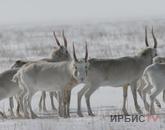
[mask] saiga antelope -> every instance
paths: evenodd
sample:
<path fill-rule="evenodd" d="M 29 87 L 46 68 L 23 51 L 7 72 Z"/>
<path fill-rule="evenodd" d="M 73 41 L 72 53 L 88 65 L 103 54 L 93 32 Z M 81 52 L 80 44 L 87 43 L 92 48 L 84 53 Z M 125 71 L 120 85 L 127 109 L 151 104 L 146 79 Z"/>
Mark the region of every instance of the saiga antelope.
<path fill-rule="evenodd" d="M 99 87 L 104 86 L 123 87 L 123 99 L 124 97 L 123 103 L 123 107 L 122 109 L 125 114 L 128 114 L 126 110 L 127 89 L 124 89 L 129 85 L 131 86 L 131 90 L 133 95 L 135 108 L 138 113 L 142 113 L 138 104 L 137 99 L 137 92 L 136 94 L 137 86 L 137 82 L 142 75 L 144 70 L 148 65 L 152 64 L 152 58 L 156 56 L 157 54 L 157 41 L 152 28 L 152 34 L 154 41 L 154 47 L 149 47 L 148 41 L 147 38 L 147 29 L 145 29 L 145 38 L 146 48 L 141 51 L 140 53 L 135 56 L 121 57 L 122 58 L 112 59 L 92 59 L 88 60 L 88 65 L 89 63 L 88 69 L 88 73 L 85 85 L 78 93 L 78 110 L 77 112 L 79 116 L 83 116 L 81 110 L 81 100 L 83 95 L 85 94 L 86 102 L 88 110 L 88 114 L 90 115 L 94 115 L 91 108 L 90 103 L 90 97 Z"/>
<path fill-rule="evenodd" d="M 53 62 L 55 63 L 48 62 L 44 62 L 42 61 L 23 66 L 15 75 L 13 78 L 13 81 L 18 81 L 19 85 L 25 88 L 26 90 L 26 94 L 24 94 L 24 108 L 25 116 L 29 117 L 29 113 L 30 113 L 31 117 L 35 119 L 36 115 L 33 111 L 31 105 L 31 100 L 33 95 L 38 91 L 58 91 L 60 94 L 60 102 L 64 103 L 64 116 L 67 117 L 69 116 L 69 100 L 71 89 L 80 82 L 84 81 L 87 74 L 88 62 L 87 64 L 88 57 L 87 44 L 86 47 L 86 52 L 85 59 L 79 60 L 77 58 L 75 53 L 74 44 L 73 47 L 73 54 L 74 60 L 67 61 L 61 62 Z M 61 110 L 62 108 L 58 109 Z"/>
<path fill-rule="evenodd" d="M 156 103 L 158 100 L 156 98 L 160 93 L 161 92 L 163 91 L 163 101 L 165 101 L 165 90 L 164 85 L 165 81 L 164 83 L 165 69 L 165 58 L 163 57 L 155 57 L 153 60 L 153 64 L 147 67 L 144 71 L 143 75 L 143 79 L 146 85 L 145 86 L 142 91 L 143 98 L 145 109 L 151 113 L 151 114 L 155 114 L 154 104 L 154 100 Z M 151 95 L 150 96 L 151 106 L 149 106 L 146 100 L 146 95 L 147 93 Z M 154 89 L 154 90 L 152 93 L 151 90 Z"/>
<path fill-rule="evenodd" d="M 54 47 L 54 48 L 49 57 L 48 58 L 44 58 L 37 61 L 22 61 L 20 60 L 16 61 L 16 62 L 12 67 L 13 69 L 16 68 L 18 69 L 19 68 L 26 64 L 30 64 L 36 62 L 43 61 L 52 62 L 67 61 L 71 59 L 71 57 L 67 49 L 67 40 L 64 34 L 64 30 L 62 33 L 62 35 L 64 42 L 64 46 L 60 44 L 59 40 L 58 40 L 56 35 L 54 31 L 53 34 L 56 42 L 58 46 L 58 48 Z M 45 95 L 46 92 L 42 92 L 42 94 L 39 104 L 40 111 L 42 109 L 46 111 L 45 99 L 46 97 L 45 98 L 46 93 Z M 50 94 L 52 108 L 55 109 L 54 103 L 53 100 L 52 94 Z M 13 100 L 14 99 L 10 98 L 10 104 L 13 104 Z M 9 105 L 11 106 L 11 111 L 14 111 L 12 110 L 14 106 L 13 105 Z M 17 115 L 19 112 L 19 106 L 17 109 Z M 49 92 L 52 93 L 56 93 L 54 92 Z M 24 93 L 20 94 L 23 95 L 24 95 Z M 43 106 L 42 104 L 43 102 Z"/>
<path fill-rule="evenodd" d="M 20 92 L 21 90 L 16 83 L 12 82 L 12 79 L 14 75 L 15 73 L 16 75 L 17 69 L 10 69 L 6 71 L 5 71 L 0 74 L 0 100 L 7 98 L 13 97 L 14 96 Z M 13 109 L 11 109 L 11 115 L 13 116 L 14 114 Z M 14 107 L 13 106 L 12 102 L 10 102 L 10 108 Z M 5 117 L 3 113 L 1 111 L 0 114 L 4 117 Z"/>

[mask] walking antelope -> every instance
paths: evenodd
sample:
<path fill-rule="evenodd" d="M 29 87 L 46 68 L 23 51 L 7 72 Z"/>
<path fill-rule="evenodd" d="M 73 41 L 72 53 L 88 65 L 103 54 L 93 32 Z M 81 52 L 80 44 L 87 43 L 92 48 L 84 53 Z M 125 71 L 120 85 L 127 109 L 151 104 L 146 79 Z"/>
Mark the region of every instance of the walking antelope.
<path fill-rule="evenodd" d="M 58 40 L 56 35 L 54 31 L 53 34 L 56 42 L 58 46 L 58 48 L 54 47 L 54 48 L 49 57 L 48 58 L 44 58 L 37 61 L 23 61 L 19 60 L 15 62 L 15 64 L 11 67 L 14 68 L 19 68 L 26 64 L 30 64 L 36 62 L 42 61 L 53 62 L 65 61 L 69 61 L 71 58 L 71 57 L 67 49 L 67 40 L 64 34 L 64 30 L 62 33 L 62 35 L 64 42 L 64 46 L 60 44 L 59 40 Z M 41 109 L 45 111 L 46 111 L 46 107 L 45 103 L 46 93 L 47 92 L 43 91 L 42 94 L 39 104 L 39 108 L 41 111 Z M 55 110 L 55 106 L 53 101 L 53 97 L 52 95 L 56 92 L 50 92 L 51 104 L 53 110 Z M 13 100 L 14 99 L 10 98 L 10 104 L 13 104 Z M 18 114 L 19 112 L 19 108 L 16 109 L 18 109 L 17 112 Z M 24 94 L 24 93 L 20 94 L 22 95 L 21 98 Z M 11 107 L 11 111 L 13 108 L 14 107 Z"/>
<path fill-rule="evenodd" d="M 162 90 L 163 92 L 163 100 L 165 103 L 165 91 L 163 77 L 165 74 L 165 59 L 164 57 L 160 57 L 158 56 L 153 59 L 153 64 L 147 67 L 144 72 L 143 75 L 143 80 L 145 83 L 146 84 L 142 91 L 142 94 L 145 108 L 148 112 L 149 110 L 151 114 L 155 114 L 154 104 L 153 104 L 155 100 L 156 104 L 158 101 L 156 98 Z M 149 105 L 146 100 L 146 94 L 148 93 L 150 94 L 151 106 L 151 110 L 149 106 Z M 151 89 L 154 89 L 154 92 L 151 93 Z"/>
<path fill-rule="evenodd" d="M 88 65 L 89 63 L 88 70 L 88 74 L 86 80 L 85 86 L 78 92 L 78 110 L 77 112 L 79 116 L 83 116 L 81 112 L 81 100 L 83 95 L 85 94 L 86 102 L 88 110 L 88 114 L 90 115 L 94 115 L 92 112 L 90 104 L 90 97 L 95 90 L 102 86 L 107 86 L 119 87 L 123 86 L 123 96 L 124 100 L 123 103 L 123 107 L 122 109 L 125 114 L 128 114 L 126 108 L 127 89 L 125 89 L 129 84 L 131 87 L 132 93 L 133 95 L 135 108 L 138 113 L 142 113 L 138 104 L 137 99 L 137 95 L 136 91 L 137 87 L 137 82 L 142 75 L 145 68 L 152 63 L 152 58 L 156 56 L 157 54 L 156 47 L 157 49 L 157 41 L 152 28 L 152 34 L 154 41 L 154 46 L 153 48 L 149 47 L 148 41 L 147 38 L 147 28 L 145 28 L 145 38 L 146 48 L 141 51 L 140 53 L 135 56 L 121 57 L 122 58 L 112 59 L 92 59 L 88 60 Z"/>
<path fill-rule="evenodd" d="M 146 111 L 149 111 L 149 105 L 146 100 L 146 93 L 152 94 L 151 93 L 151 91 L 150 91 L 152 87 L 153 86 L 150 86 L 151 88 L 146 87 L 146 82 L 149 82 L 147 79 L 147 78 L 146 76 L 145 81 L 143 78 L 143 76 L 142 76 L 138 83 L 139 87 L 137 89 L 138 92 L 144 103 L 144 104 Z M 165 63 L 165 58 L 163 57 L 157 56 L 153 58 L 153 63 Z M 155 98 L 155 102 L 158 107 L 161 108 L 161 105 L 158 99 Z M 165 92 L 164 90 L 163 93 L 164 98 L 165 96 Z M 145 82 L 146 79 L 148 81 Z M 164 101 L 165 101 L 165 98 L 164 99 L 163 97 Z"/>
<path fill-rule="evenodd" d="M 24 96 L 24 106 L 25 116 L 28 116 L 28 109 L 30 113 L 32 118 L 35 118 L 36 116 L 32 109 L 31 104 L 31 100 L 33 95 L 38 91 L 57 91 L 61 94 L 59 100 L 63 100 L 59 102 L 62 102 L 64 105 L 64 116 L 67 117 L 69 116 L 69 112 L 70 94 L 72 88 L 80 82 L 84 81 L 87 74 L 87 68 L 88 64 L 87 61 L 88 57 L 87 44 L 86 47 L 86 52 L 85 59 L 79 60 L 77 58 L 75 53 L 74 44 L 73 47 L 73 54 L 74 60 L 59 62 L 53 62 L 55 63 L 41 61 L 39 62 L 33 63 L 22 67 L 13 78 L 13 81 L 18 81 L 20 86 L 24 86 L 27 90 L 25 95 Z M 62 109 L 61 107 L 59 110 Z"/>

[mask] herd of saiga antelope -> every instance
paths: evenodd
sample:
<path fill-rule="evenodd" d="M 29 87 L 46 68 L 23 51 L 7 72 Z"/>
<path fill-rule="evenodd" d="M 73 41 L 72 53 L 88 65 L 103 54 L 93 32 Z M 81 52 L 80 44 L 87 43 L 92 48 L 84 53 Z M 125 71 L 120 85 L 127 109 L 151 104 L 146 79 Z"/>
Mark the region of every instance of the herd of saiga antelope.
<path fill-rule="evenodd" d="M 148 42 L 147 35 L 147 28 L 145 28 L 145 42 L 146 46 L 141 52 L 134 56 L 130 56 L 122 57 L 114 59 L 88 59 L 88 49 L 86 43 L 85 52 L 85 58 L 79 59 L 76 55 L 75 49 L 73 43 L 73 59 L 67 49 L 67 39 L 62 31 L 62 36 L 64 41 L 64 45 L 61 45 L 54 31 L 53 34 L 55 39 L 58 46 L 59 47 L 54 49 L 49 58 L 46 58 L 35 61 L 24 61 L 20 60 L 16 61 L 14 65 L 8 70 L 0 74 L 0 99 L 9 98 L 11 113 L 13 116 L 17 116 L 27 118 L 35 118 L 38 116 L 33 112 L 31 104 L 32 96 L 38 91 L 42 91 L 42 95 L 39 103 L 40 109 L 46 110 L 45 101 L 46 95 L 46 91 L 49 92 L 51 101 L 52 109 L 56 110 L 55 109 L 53 97 L 55 96 L 59 104 L 58 110 L 59 116 L 66 117 L 70 117 L 69 112 L 70 100 L 71 92 L 72 88 L 80 83 L 84 83 L 85 85 L 78 93 L 78 104 L 77 113 L 79 116 L 83 116 L 81 109 L 81 100 L 83 95 L 85 95 L 86 102 L 89 115 L 93 116 L 93 115 L 90 103 L 90 96 L 100 87 L 106 86 L 119 87 L 123 86 L 123 106 L 122 110 L 124 114 L 128 114 L 126 108 L 127 90 L 130 85 L 133 96 L 136 110 L 140 115 L 142 112 L 137 101 L 137 91 L 144 102 L 145 109 L 152 114 L 155 114 L 154 101 L 158 107 L 161 107 L 160 102 L 155 98 L 159 95 L 161 91 L 164 91 L 163 96 L 165 102 L 165 93 L 164 89 L 165 79 L 164 81 L 165 73 L 165 58 L 157 56 L 157 40 L 152 29 L 151 33 L 154 41 L 154 46 L 150 47 Z M 16 115 L 14 113 L 14 105 L 13 96 L 16 99 L 17 103 Z M 150 94 L 150 105 L 146 100 L 146 93 Z M 4 118 L 6 115 L 1 112 L 1 114 Z M 152 88 L 154 91 L 150 92 Z"/>

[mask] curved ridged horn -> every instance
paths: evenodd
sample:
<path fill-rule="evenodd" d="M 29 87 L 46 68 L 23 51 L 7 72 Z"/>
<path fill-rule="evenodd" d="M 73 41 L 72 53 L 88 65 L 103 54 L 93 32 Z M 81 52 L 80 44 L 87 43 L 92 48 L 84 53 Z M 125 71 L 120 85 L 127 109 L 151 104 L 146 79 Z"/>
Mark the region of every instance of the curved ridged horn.
<path fill-rule="evenodd" d="M 65 48 L 67 48 L 67 42 L 66 38 L 64 34 L 64 30 L 63 29 L 62 34 L 64 42 Z"/>
<path fill-rule="evenodd" d="M 154 34 L 153 27 L 152 28 L 152 34 L 154 42 L 154 48 L 157 48 L 157 40 Z"/>
<path fill-rule="evenodd" d="M 54 37 L 58 46 L 60 47 L 61 46 L 59 41 L 56 36 L 56 34 L 57 33 L 53 32 Z"/>
<path fill-rule="evenodd" d="M 145 28 L 145 43 L 147 47 L 149 46 L 147 36 L 147 25 Z"/>
<path fill-rule="evenodd" d="M 74 44 L 73 42 L 73 56 L 75 61 L 79 61 L 78 60 L 76 56 Z"/>
<path fill-rule="evenodd" d="M 85 49 L 86 49 L 85 59 L 86 63 L 88 59 L 88 50 L 87 43 L 86 41 Z"/>

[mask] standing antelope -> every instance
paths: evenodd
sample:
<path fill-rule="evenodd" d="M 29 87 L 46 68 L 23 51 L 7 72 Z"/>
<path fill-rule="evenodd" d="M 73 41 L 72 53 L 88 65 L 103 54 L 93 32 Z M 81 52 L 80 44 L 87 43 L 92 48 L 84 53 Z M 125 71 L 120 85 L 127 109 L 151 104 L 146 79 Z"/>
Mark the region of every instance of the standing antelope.
<path fill-rule="evenodd" d="M 23 66 L 17 73 L 13 78 L 13 81 L 18 81 L 20 86 L 22 86 L 27 89 L 26 90 L 26 94 L 24 96 L 24 108 L 25 116 L 29 116 L 28 111 L 29 109 L 32 118 L 35 118 L 36 116 L 32 109 L 31 104 L 31 100 L 33 95 L 38 91 L 57 91 L 61 94 L 59 100 L 63 100 L 60 102 L 64 103 L 64 116 L 67 117 L 69 116 L 69 112 L 70 92 L 73 87 L 74 86 L 78 84 L 78 82 L 82 82 L 84 81 L 87 74 L 87 68 L 88 64 L 87 61 L 88 57 L 87 46 L 86 44 L 86 54 L 85 59 L 79 60 L 76 57 L 75 50 L 73 44 L 73 52 L 74 60 L 59 62 L 53 62 L 55 63 L 48 62 L 44 62 L 42 61 Z M 61 107 L 59 110 L 62 109 Z"/>
<path fill-rule="evenodd" d="M 48 58 L 44 58 L 37 61 L 23 61 L 19 60 L 15 62 L 15 64 L 11 67 L 14 68 L 19 68 L 26 64 L 30 64 L 36 62 L 42 61 L 53 62 L 63 61 L 67 61 L 71 59 L 71 57 L 67 49 L 67 40 L 64 34 L 64 30 L 62 33 L 62 35 L 64 42 L 64 46 L 60 44 L 59 40 L 58 40 L 56 35 L 54 31 L 53 33 L 54 37 L 57 44 L 59 48 L 54 47 L 54 48 L 49 57 Z M 41 110 L 42 108 L 45 112 L 46 111 L 46 107 L 45 103 L 46 93 L 47 92 L 43 91 L 42 94 L 39 104 L 39 109 Z M 53 100 L 53 96 L 52 95 L 56 92 L 50 92 L 51 104 L 54 111 L 55 108 Z M 10 104 L 13 104 L 13 100 L 14 99 L 10 98 Z M 11 111 L 12 111 L 14 106 L 13 105 L 9 105 L 11 106 Z M 19 108 L 17 108 L 17 113 L 19 113 Z M 20 94 L 23 95 L 24 95 L 24 93 Z M 43 106 L 42 104 L 43 101 Z"/>
<path fill-rule="evenodd" d="M 81 110 L 81 100 L 83 95 L 85 94 L 86 102 L 88 110 L 88 114 L 92 116 L 93 115 L 90 104 L 90 97 L 95 90 L 102 86 L 107 86 L 119 87 L 123 86 L 123 98 L 124 98 L 123 102 L 123 106 L 122 111 L 123 109 L 124 114 L 128 114 L 126 108 L 127 89 L 124 88 L 130 85 L 131 87 L 132 93 L 133 95 L 135 108 L 138 113 L 142 113 L 138 104 L 137 99 L 137 92 L 136 94 L 137 85 L 136 87 L 137 82 L 142 75 L 145 68 L 152 63 L 152 58 L 156 56 L 157 54 L 156 47 L 157 49 L 157 41 L 152 28 L 152 34 L 154 41 L 154 46 L 153 48 L 149 47 L 148 41 L 147 38 L 147 28 L 145 28 L 145 38 L 146 48 L 141 51 L 138 55 L 129 57 L 123 57 L 115 59 L 92 59 L 88 60 L 88 65 L 89 63 L 88 70 L 88 74 L 86 80 L 85 86 L 78 92 L 78 110 L 77 112 L 79 116 L 83 116 Z"/>
<path fill-rule="evenodd" d="M 41 59 L 43 60 L 41 61 L 54 62 L 63 61 L 67 61 L 71 60 L 71 57 L 67 49 L 67 40 L 64 34 L 64 32 L 63 30 L 62 35 L 64 42 L 64 46 L 62 46 L 56 36 L 55 32 L 53 33 L 54 35 L 54 37 L 58 46 L 59 46 L 58 53 L 57 51 L 53 51 L 50 56 L 50 58 Z M 45 101 L 46 97 L 46 93 L 47 92 L 43 91 L 39 102 L 39 108 L 40 110 L 43 109 L 41 110 L 46 111 L 46 105 Z M 49 92 L 51 103 L 52 109 L 55 110 L 56 110 L 53 99 L 53 95 L 54 96 L 57 98 L 56 92 Z"/>

